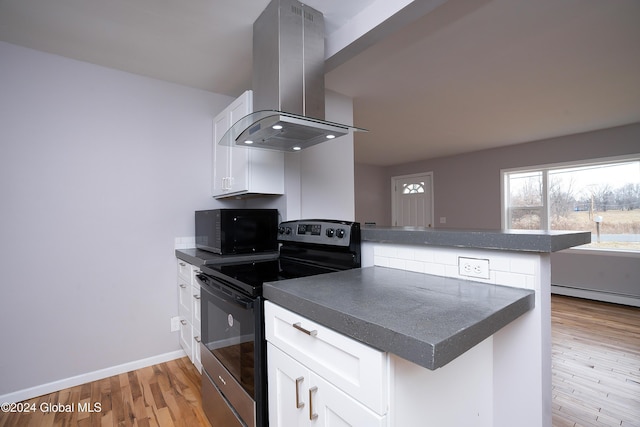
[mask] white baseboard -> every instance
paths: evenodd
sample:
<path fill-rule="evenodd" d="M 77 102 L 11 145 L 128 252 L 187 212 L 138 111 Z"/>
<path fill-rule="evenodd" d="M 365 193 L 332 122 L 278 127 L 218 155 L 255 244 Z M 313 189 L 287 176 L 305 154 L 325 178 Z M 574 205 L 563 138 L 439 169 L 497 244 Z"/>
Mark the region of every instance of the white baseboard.
<path fill-rule="evenodd" d="M 589 290 L 551 284 L 551 293 L 561 295 L 587 299 L 632 306 L 640 307 L 640 298 L 600 291 Z"/>
<path fill-rule="evenodd" d="M 151 357 L 134 361 L 119 365 L 59 380 L 45 384 L 21 390 L 3 395 L 0 395 L 0 403 L 6 403 L 19 402 L 68 388 L 120 374 L 176 359 L 187 356 L 183 349 Z"/>

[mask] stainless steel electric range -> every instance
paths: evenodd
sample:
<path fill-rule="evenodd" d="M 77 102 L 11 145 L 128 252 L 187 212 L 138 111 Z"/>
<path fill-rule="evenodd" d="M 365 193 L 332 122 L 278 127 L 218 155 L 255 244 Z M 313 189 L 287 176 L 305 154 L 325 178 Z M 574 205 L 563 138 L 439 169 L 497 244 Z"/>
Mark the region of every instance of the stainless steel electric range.
<path fill-rule="evenodd" d="M 237 426 L 264 427 L 268 425 L 266 346 L 264 334 L 264 324 L 262 288 L 263 283 L 345 270 L 360 267 L 361 248 L 360 225 L 356 222 L 312 219 L 282 222 L 278 227 L 277 240 L 281 244 L 278 258 L 269 260 L 246 260 L 239 262 L 227 262 L 202 266 L 197 279 L 201 286 L 202 332 L 201 351 L 203 368 L 202 393 L 204 411 L 214 426 L 233 427 Z"/>

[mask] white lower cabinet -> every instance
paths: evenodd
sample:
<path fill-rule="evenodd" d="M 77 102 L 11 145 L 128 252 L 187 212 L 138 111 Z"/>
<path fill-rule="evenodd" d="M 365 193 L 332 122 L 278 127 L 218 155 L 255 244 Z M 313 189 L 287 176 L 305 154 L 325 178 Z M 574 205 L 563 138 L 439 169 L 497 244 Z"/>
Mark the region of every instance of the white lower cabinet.
<path fill-rule="evenodd" d="M 265 334 L 267 339 L 269 403 L 269 419 L 271 427 L 317 426 L 454 427 L 466 426 L 493 427 L 493 338 L 489 337 L 446 365 L 433 371 L 389 353 L 377 350 L 299 315 L 267 301 L 265 305 Z"/>
<path fill-rule="evenodd" d="M 271 427 L 314 426 L 329 426 L 334 427 L 345 426 L 381 427 L 386 425 L 386 416 L 377 414 L 324 379 L 295 360 L 273 345 L 269 343 L 268 348 L 269 404 L 269 421 Z"/>
<path fill-rule="evenodd" d="M 194 276 L 200 272 L 195 266 L 192 275 L 192 291 L 191 295 L 192 307 L 192 362 L 201 374 L 202 368 L 202 364 L 200 351 L 201 331 L 201 315 L 200 292 L 200 287 Z"/>
<path fill-rule="evenodd" d="M 271 427 L 312 426 L 387 426 L 388 398 L 388 361 L 387 354 L 369 347 L 271 303 L 265 302 L 265 331 L 268 343 L 269 419 Z"/>
<path fill-rule="evenodd" d="M 187 320 L 184 317 L 180 316 L 180 323 L 179 338 L 180 344 L 187 355 L 193 362 L 193 345 L 192 324 Z"/>
<path fill-rule="evenodd" d="M 200 287 L 194 276 L 199 273 L 199 269 L 195 266 L 179 259 L 177 260 L 178 274 L 177 282 L 178 284 L 178 301 L 179 303 L 178 312 L 180 319 L 179 341 L 183 349 L 197 369 L 201 372 L 200 348 L 199 344 L 201 332 L 200 317 Z"/>

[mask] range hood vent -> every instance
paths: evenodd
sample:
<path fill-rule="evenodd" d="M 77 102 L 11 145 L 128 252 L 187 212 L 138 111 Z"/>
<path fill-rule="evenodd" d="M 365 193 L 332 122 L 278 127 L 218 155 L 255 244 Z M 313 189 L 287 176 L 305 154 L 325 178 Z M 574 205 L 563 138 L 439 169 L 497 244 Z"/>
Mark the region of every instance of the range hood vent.
<path fill-rule="evenodd" d="M 220 145 L 249 147 L 283 151 L 296 151 L 345 135 L 352 131 L 365 131 L 352 126 L 325 121 L 324 52 L 324 17 L 320 12 L 295 0 L 272 0 L 253 25 L 253 105 L 255 112 L 239 120 L 219 141 Z"/>

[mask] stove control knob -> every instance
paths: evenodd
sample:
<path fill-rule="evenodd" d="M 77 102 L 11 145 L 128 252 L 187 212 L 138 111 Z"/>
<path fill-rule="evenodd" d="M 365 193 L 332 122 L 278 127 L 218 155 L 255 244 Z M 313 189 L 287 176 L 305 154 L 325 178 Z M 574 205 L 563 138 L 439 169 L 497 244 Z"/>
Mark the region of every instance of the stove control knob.
<path fill-rule="evenodd" d="M 284 234 L 285 232 L 285 227 L 282 227 L 282 226 L 278 228 L 278 233 L 280 234 Z"/>
<path fill-rule="evenodd" d="M 339 238 L 343 238 L 345 235 L 345 230 L 343 229 L 337 229 L 336 232 L 336 236 Z"/>
<path fill-rule="evenodd" d="M 326 236 L 330 238 L 334 237 L 335 231 L 333 228 L 328 228 L 326 231 Z"/>
<path fill-rule="evenodd" d="M 286 235 L 290 235 L 291 233 L 291 229 L 290 227 L 286 227 L 285 232 Z"/>

